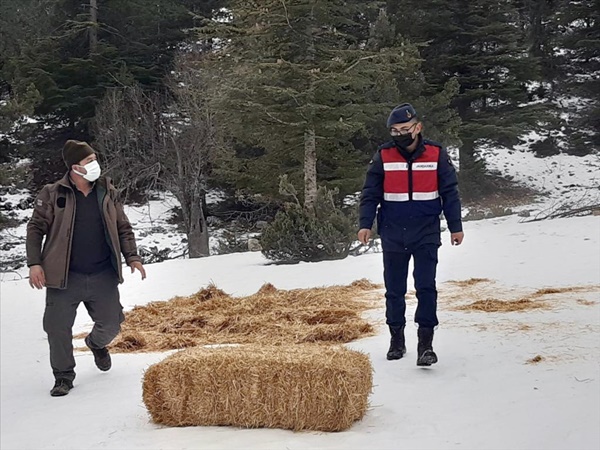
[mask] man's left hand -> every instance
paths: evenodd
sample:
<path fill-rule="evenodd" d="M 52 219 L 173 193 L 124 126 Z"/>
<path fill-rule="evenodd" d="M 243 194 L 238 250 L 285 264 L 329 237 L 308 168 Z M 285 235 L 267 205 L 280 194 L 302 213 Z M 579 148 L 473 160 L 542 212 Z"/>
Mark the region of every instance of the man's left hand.
<path fill-rule="evenodd" d="M 462 232 L 451 233 L 451 244 L 457 246 L 461 244 L 464 238 L 464 232 L 460 231 Z"/>
<path fill-rule="evenodd" d="M 131 268 L 131 273 L 133 274 L 136 269 L 141 273 L 142 280 L 144 280 L 146 277 L 146 273 L 144 268 L 141 262 L 137 261 L 135 261 L 129 264 L 129 265 Z"/>

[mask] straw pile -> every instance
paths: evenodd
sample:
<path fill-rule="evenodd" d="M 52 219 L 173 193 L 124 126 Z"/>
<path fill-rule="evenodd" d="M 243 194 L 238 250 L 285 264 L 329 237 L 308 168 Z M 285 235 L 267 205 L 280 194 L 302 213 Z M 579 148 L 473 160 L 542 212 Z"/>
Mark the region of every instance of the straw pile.
<path fill-rule="evenodd" d="M 547 308 L 546 304 L 542 302 L 536 302 L 526 299 L 522 299 L 514 301 L 507 301 L 492 299 L 488 299 L 486 300 L 481 300 L 462 306 L 456 308 L 459 310 L 472 310 L 488 312 L 506 312 L 525 311 L 534 309 Z"/>
<path fill-rule="evenodd" d="M 307 289 L 280 290 L 266 283 L 257 293 L 247 297 L 234 298 L 212 285 L 188 297 L 176 297 L 168 301 L 154 302 L 144 306 L 139 306 L 128 312 L 120 334 L 109 348 L 114 352 L 159 351 L 185 348 L 209 344 L 243 344 L 260 342 L 269 344 L 344 343 L 372 334 L 374 330 L 372 325 L 360 316 L 364 311 L 377 306 L 377 297 L 369 296 L 373 290 L 381 287 L 363 279 L 346 286 L 337 286 Z"/>
<path fill-rule="evenodd" d="M 460 287 L 468 287 L 473 286 L 480 283 L 487 283 L 492 281 L 486 278 L 471 278 L 467 280 L 451 280 L 447 282 L 450 283 Z"/>
<path fill-rule="evenodd" d="M 263 427 L 299 430 L 340 431 L 348 428 L 365 414 L 368 404 L 368 396 L 372 388 L 372 369 L 368 356 L 348 349 L 310 345 L 266 346 L 256 344 L 235 347 L 199 348 L 183 350 L 150 367 L 144 375 L 143 400 L 154 422 L 171 426 L 208 426 L 229 425 L 252 428 Z"/>
<path fill-rule="evenodd" d="M 480 299 L 469 304 L 456 307 L 457 310 L 493 312 L 511 312 L 550 308 L 560 299 L 571 300 L 573 297 L 561 296 L 561 294 L 596 292 L 600 292 L 600 286 L 596 285 L 580 286 L 561 287 L 555 288 L 551 287 L 539 289 L 521 298 L 513 300 L 507 300 L 495 298 Z M 475 281 L 482 282 L 479 280 L 490 281 L 483 279 L 473 279 L 462 282 L 451 282 L 456 284 L 462 283 L 463 290 L 455 295 L 455 300 L 465 296 L 472 298 L 481 298 L 485 295 L 502 295 L 507 293 L 495 286 L 491 286 L 487 289 L 472 290 L 468 292 L 464 292 L 464 288 Z M 586 305 L 586 300 L 576 299 L 578 303 Z M 591 305 L 596 304 L 591 301 Z"/>
<path fill-rule="evenodd" d="M 526 361 L 527 364 L 536 364 L 543 361 L 545 358 L 540 355 L 536 355 L 535 357 L 531 358 Z"/>

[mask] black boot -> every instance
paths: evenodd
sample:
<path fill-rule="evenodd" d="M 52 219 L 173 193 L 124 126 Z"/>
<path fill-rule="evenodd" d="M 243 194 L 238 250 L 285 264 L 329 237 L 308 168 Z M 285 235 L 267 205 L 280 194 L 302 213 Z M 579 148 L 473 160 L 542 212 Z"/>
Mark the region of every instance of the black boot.
<path fill-rule="evenodd" d="M 93 354 L 95 363 L 99 370 L 104 371 L 108 371 L 111 367 L 111 358 L 108 350 L 106 347 L 99 349 L 92 346 L 89 339 L 89 334 L 85 339 L 85 344 L 89 347 Z"/>
<path fill-rule="evenodd" d="M 50 393 L 51 396 L 66 396 L 73 387 L 73 384 L 71 380 L 62 378 L 58 378 L 60 379 L 56 379 L 55 384 Z"/>
<path fill-rule="evenodd" d="M 420 327 L 418 330 L 418 353 L 417 366 L 429 366 L 438 362 L 437 356 L 433 350 L 432 345 L 434 330 L 433 328 L 428 328 Z"/>
<path fill-rule="evenodd" d="M 406 352 L 405 340 L 404 331 L 405 326 L 398 326 L 394 327 L 390 326 L 391 340 L 389 349 L 387 355 L 387 360 L 394 360 L 401 359 Z"/>

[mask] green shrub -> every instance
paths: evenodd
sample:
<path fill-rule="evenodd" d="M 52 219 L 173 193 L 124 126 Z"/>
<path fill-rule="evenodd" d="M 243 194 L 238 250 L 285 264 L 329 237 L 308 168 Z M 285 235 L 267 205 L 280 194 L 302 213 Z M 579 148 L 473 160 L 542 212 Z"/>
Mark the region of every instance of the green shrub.
<path fill-rule="evenodd" d="M 291 203 L 286 203 L 283 211 L 278 212 L 274 220 L 263 232 L 261 238 L 262 252 L 265 257 L 278 263 L 296 263 L 301 261 L 310 262 L 345 258 L 348 254 L 350 246 L 354 239 L 354 228 L 352 222 L 334 202 L 334 193 L 321 186 L 318 191 L 314 212 L 308 212 L 300 206 L 299 202 Z"/>

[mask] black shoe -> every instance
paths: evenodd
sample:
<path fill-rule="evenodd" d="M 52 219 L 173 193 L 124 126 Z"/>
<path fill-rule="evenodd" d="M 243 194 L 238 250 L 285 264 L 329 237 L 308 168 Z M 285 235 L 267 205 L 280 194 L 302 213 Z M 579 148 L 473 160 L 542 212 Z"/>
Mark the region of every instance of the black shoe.
<path fill-rule="evenodd" d="M 111 358 L 108 350 L 106 347 L 99 349 L 95 348 L 90 344 L 89 335 L 85 339 L 85 344 L 89 347 L 93 354 L 95 363 L 99 370 L 104 371 L 108 371 L 111 367 Z"/>
<path fill-rule="evenodd" d="M 71 380 L 60 378 L 55 381 L 55 386 L 50 390 L 50 395 L 54 397 L 63 396 L 67 395 L 72 388 L 73 388 L 73 384 Z"/>
<path fill-rule="evenodd" d="M 432 345 L 434 330 L 433 328 L 426 328 L 420 327 L 418 330 L 418 351 L 417 366 L 430 366 L 438 362 L 437 356 L 433 350 Z"/>
<path fill-rule="evenodd" d="M 390 343 L 390 347 L 387 353 L 387 360 L 396 360 L 400 359 L 405 355 L 406 351 L 404 332 L 404 326 L 394 327 L 390 326 L 391 339 Z"/>

